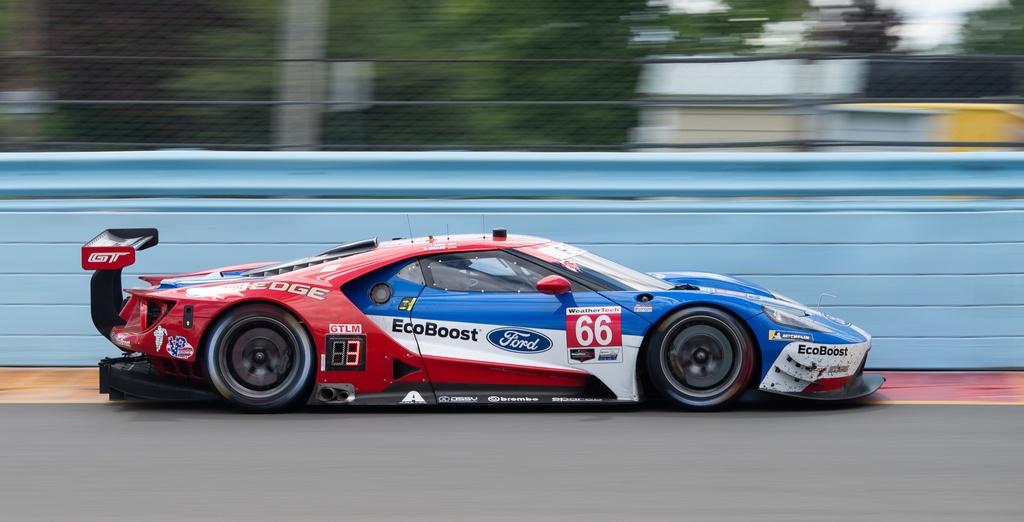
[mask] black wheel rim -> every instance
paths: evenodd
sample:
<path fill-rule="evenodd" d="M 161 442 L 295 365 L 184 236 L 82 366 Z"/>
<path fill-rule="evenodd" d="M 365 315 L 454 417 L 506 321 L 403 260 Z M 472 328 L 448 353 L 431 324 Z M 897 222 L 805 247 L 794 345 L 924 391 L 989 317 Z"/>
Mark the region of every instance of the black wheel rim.
<path fill-rule="evenodd" d="M 662 360 L 663 366 L 672 386 L 689 396 L 702 398 L 716 395 L 729 388 L 735 380 L 740 365 L 736 355 L 736 341 L 715 326 L 701 323 L 687 323 L 676 328 L 669 337 L 670 342 L 666 343 Z"/>
<path fill-rule="evenodd" d="M 224 349 L 218 362 L 227 385 L 236 393 L 252 398 L 265 398 L 272 397 L 282 389 L 286 389 L 296 377 L 298 341 L 285 325 L 266 317 L 237 322 L 226 335 Z"/>

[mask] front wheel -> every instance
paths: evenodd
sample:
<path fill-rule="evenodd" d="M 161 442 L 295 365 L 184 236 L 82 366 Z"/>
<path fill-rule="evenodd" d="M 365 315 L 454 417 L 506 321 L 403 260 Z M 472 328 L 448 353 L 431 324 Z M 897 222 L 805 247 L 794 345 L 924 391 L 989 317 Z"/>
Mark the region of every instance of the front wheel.
<path fill-rule="evenodd" d="M 753 342 L 742 324 L 730 314 L 719 309 L 701 307 L 681 310 L 668 317 L 653 333 L 646 354 L 647 371 L 653 384 L 661 394 L 683 408 L 694 410 L 712 410 L 724 408 L 739 399 L 751 378 L 756 357 Z"/>
<path fill-rule="evenodd" d="M 285 410 L 296 405 L 308 395 L 315 374 L 313 366 L 313 344 L 299 321 L 287 311 L 267 304 L 251 304 L 232 310 L 218 320 L 211 330 L 203 360 L 207 376 L 215 391 L 230 404 L 245 411 L 267 413 Z"/>

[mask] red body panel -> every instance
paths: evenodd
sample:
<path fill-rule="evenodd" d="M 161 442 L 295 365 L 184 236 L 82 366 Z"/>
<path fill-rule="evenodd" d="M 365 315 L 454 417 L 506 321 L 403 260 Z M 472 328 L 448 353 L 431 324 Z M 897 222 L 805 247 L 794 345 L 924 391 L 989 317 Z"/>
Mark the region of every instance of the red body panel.
<path fill-rule="evenodd" d="M 339 288 L 346 282 L 386 265 L 433 251 L 474 251 L 542 244 L 549 240 L 520 236 L 495 241 L 481 235 L 435 239 L 401 240 L 382 243 L 378 248 L 357 256 L 344 258 L 275 276 L 250 281 L 212 279 L 210 284 L 166 289 L 151 288 L 126 290 L 133 297 L 122 312 L 128 324 L 114 328 L 110 337 L 157 362 L 155 368 L 170 375 L 201 380 L 203 373 L 198 357 L 203 353 L 204 335 L 218 316 L 231 307 L 251 302 L 270 302 L 287 309 L 302 321 L 315 344 L 317 353 L 317 383 L 352 383 L 357 393 L 379 392 L 392 385 L 393 366 L 396 360 L 418 369 L 401 377 L 398 382 L 430 382 L 421 355 L 402 346 L 370 320 L 344 296 Z M 326 339 L 331 324 L 359 325 L 366 336 L 366 354 L 365 369 L 361 371 L 330 371 L 325 369 Z M 587 376 L 585 372 L 548 372 L 526 367 L 520 371 L 500 373 L 502 383 L 565 386 L 582 386 Z M 494 382 L 494 368 L 476 367 L 457 361 L 436 360 L 431 363 L 432 378 L 453 382 L 469 382 L 485 373 L 491 376 L 486 382 Z M 270 263 L 251 263 L 171 276 L 145 276 L 140 278 L 153 285 L 172 278 L 200 277 L 213 273 L 245 271 L 264 266 Z M 160 326 L 144 323 L 146 302 L 150 298 L 174 304 L 158 322 Z M 182 339 L 191 351 L 174 357 L 166 347 L 168 339 Z M 193 307 L 192 328 L 185 328 L 184 311 L 186 306 Z"/>

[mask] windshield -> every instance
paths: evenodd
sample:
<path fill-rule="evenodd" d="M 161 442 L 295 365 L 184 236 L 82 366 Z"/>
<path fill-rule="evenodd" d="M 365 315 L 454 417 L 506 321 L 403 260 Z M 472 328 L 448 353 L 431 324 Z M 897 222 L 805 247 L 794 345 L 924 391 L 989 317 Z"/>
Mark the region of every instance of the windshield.
<path fill-rule="evenodd" d="M 538 253 L 555 259 L 549 263 L 572 271 L 582 278 L 594 283 L 602 289 L 647 291 L 668 290 L 672 289 L 674 285 L 670 283 L 611 261 L 581 249 L 567 245 L 556 245 L 538 249 Z"/>

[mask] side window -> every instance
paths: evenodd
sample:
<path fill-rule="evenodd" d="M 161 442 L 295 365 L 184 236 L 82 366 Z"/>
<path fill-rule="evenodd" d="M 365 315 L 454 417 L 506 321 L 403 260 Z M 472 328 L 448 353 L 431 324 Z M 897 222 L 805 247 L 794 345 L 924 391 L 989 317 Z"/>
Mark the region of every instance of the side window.
<path fill-rule="evenodd" d="M 534 264 L 500 251 L 489 251 L 472 253 L 446 254 L 425 259 L 423 265 L 427 275 L 427 284 L 439 289 L 456 292 L 536 292 L 536 283 L 550 272 Z"/>
<path fill-rule="evenodd" d="M 419 261 L 420 260 L 414 260 L 398 271 L 396 275 L 401 279 L 422 285 L 426 285 L 424 278 Z"/>

